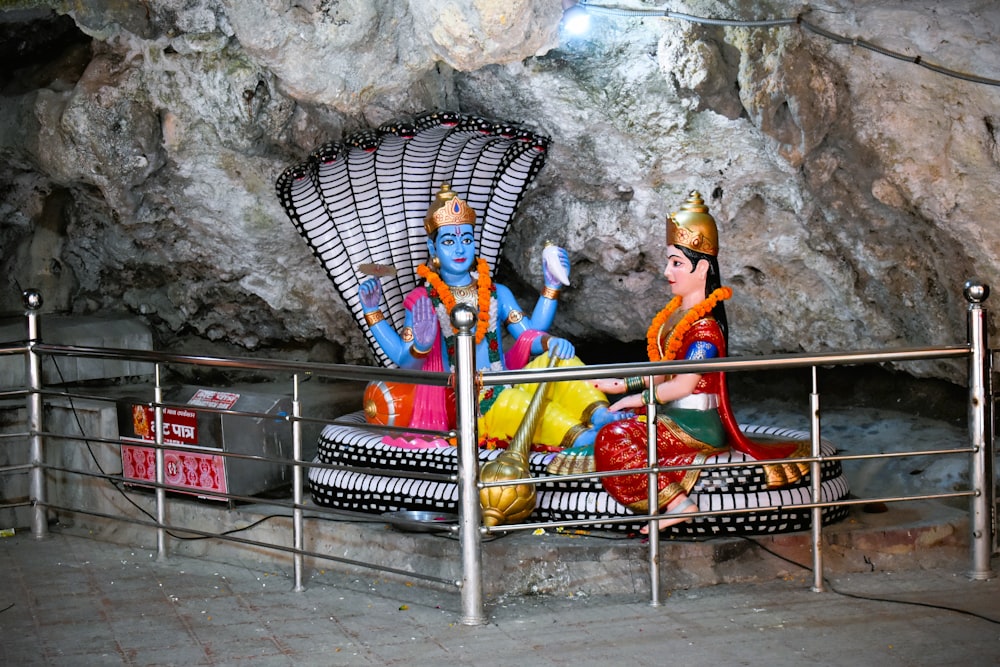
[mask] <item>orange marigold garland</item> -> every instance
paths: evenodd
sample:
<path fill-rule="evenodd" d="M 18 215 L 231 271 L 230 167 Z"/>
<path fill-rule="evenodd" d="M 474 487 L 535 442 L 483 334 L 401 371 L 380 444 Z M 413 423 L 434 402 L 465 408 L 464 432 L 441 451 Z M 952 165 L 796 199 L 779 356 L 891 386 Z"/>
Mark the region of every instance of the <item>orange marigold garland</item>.
<path fill-rule="evenodd" d="M 476 344 L 481 343 L 489 328 L 490 321 L 491 293 L 492 284 L 489 274 L 489 266 L 483 258 L 477 258 L 477 266 L 478 320 L 476 334 Z M 437 273 L 433 271 L 425 264 L 421 264 L 417 268 L 418 275 L 427 281 L 449 313 L 454 309 L 456 302 L 448 286 Z M 453 332 L 457 333 L 457 330 L 453 328 Z"/>
<path fill-rule="evenodd" d="M 647 353 L 651 362 L 674 360 L 681 347 L 684 336 L 696 322 L 712 311 L 718 302 L 728 299 L 733 295 L 730 287 L 720 287 L 712 292 L 707 298 L 689 310 L 684 316 L 673 328 L 666 344 L 664 353 L 661 357 L 659 349 L 659 332 L 672 314 L 679 308 L 681 301 L 679 296 L 673 298 L 654 318 L 647 332 Z"/>

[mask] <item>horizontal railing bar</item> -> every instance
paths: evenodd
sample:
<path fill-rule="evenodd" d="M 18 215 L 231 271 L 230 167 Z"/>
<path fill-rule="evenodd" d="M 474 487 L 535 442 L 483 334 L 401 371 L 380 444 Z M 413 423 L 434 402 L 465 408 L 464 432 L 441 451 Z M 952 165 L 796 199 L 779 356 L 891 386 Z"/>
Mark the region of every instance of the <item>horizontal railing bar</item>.
<path fill-rule="evenodd" d="M 479 482 L 480 489 L 517 484 L 537 485 L 554 482 L 567 482 L 637 474 L 662 473 L 679 471 L 735 468 L 753 466 L 775 465 L 790 462 L 786 459 L 718 462 L 660 467 L 655 466 L 625 470 L 581 473 L 566 475 L 548 475 L 490 482 Z M 282 457 L 272 457 L 228 451 L 218 448 L 177 444 L 163 444 L 163 450 L 209 452 L 222 457 L 266 463 L 283 463 L 308 468 L 342 470 L 364 474 L 387 474 L 386 469 L 323 463 L 315 461 L 299 461 Z M 969 454 L 975 451 L 970 447 L 950 449 L 920 450 L 900 452 L 845 455 L 838 454 L 793 459 L 797 463 L 809 464 L 813 462 L 878 459 Z M 47 437 L 63 440 L 70 440 L 117 445 L 124 444 L 157 449 L 156 443 L 151 441 L 128 441 L 51 433 L 42 433 Z M 414 471 L 394 470 L 392 474 L 399 477 L 448 482 L 456 482 L 456 475 L 444 473 L 423 473 Z"/>
<path fill-rule="evenodd" d="M 271 463 L 284 463 L 305 468 L 340 470 L 365 474 L 386 474 L 387 470 L 376 468 L 321 463 L 317 461 L 297 460 L 290 458 L 276 458 L 242 454 L 209 447 L 177 444 L 165 444 L 161 447 L 165 450 L 211 453 L 222 457 L 248 459 Z M 114 439 L 44 432 L 37 434 L 53 439 L 112 445 L 128 445 L 156 449 L 158 445 L 153 441 L 141 441 L 137 440 L 125 441 Z M 456 475 L 452 474 L 400 470 L 391 472 L 394 476 L 431 481 L 456 482 Z M 111 477 L 117 479 L 124 479 L 120 475 Z M 141 483 L 135 480 L 125 480 L 129 482 Z M 31 468 L 28 463 L 24 467 Z"/>
<path fill-rule="evenodd" d="M 456 435 L 455 431 L 443 431 L 419 428 L 390 426 L 381 424 L 363 423 L 337 418 L 333 419 L 319 417 L 295 416 L 290 413 L 282 415 L 271 413 L 231 410 L 183 403 L 165 402 L 158 403 L 154 400 L 134 399 L 133 404 L 147 406 L 189 410 L 193 412 L 262 419 L 278 422 L 291 423 L 295 422 L 331 424 L 348 426 L 376 434 L 391 435 L 423 435 L 445 439 L 453 439 Z M 62 398 L 88 400 L 110 403 L 129 399 L 104 398 L 88 394 L 76 394 L 67 392 L 41 391 L 40 395 L 50 398 Z"/>
<path fill-rule="evenodd" d="M 0 474 L 20 472 L 30 470 L 35 466 L 29 463 L 19 464 L 8 466 L 0 467 Z"/>
<path fill-rule="evenodd" d="M 32 506 L 33 502 L 27 501 L 12 503 L 6 503 L 0 504 L 0 510 L 10 509 L 14 509 L 22 507 L 28 507 Z"/>
<path fill-rule="evenodd" d="M 969 454 L 975 451 L 972 447 L 950 449 L 922 450 L 903 452 L 849 455 L 825 455 L 818 457 L 809 456 L 792 459 L 768 459 L 690 464 L 660 467 L 658 466 L 609 471 L 599 471 L 561 475 L 548 475 L 490 482 L 479 482 L 478 487 L 485 488 L 523 484 L 538 484 L 555 481 L 565 482 L 608 477 L 695 470 L 738 468 L 742 467 L 776 465 L 792 463 L 804 463 L 853 460 L 959 454 Z"/>
<path fill-rule="evenodd" d="M 881 502 L 900 502 L 970 497 L 976 494 L 975 490 L 913 496 L 900 496 L 879 498 L 834 500 L 816 503 L 804 503 L 791 506 L 779 505 L 692 512 L 683 514 L 685 518 L 691 518 L 779 511 L 792 508 L 796 510 L 817 508 L 838 507 L 848 505 L 863 505 Z M 484 526 L 479 529 L 485 534 L 532 530 L 543 528 L 559 528 L 601 525 L 611 525 L 621 523 L 646 523 L 652 520 L 663 519 L 667 515 L 662 514 L 622 515 L 601 519 L 587 519 L 500 525 L 491 527 Z M 728 537 L 724 533 L 716 537 Z"/>
<path fill-rule="evenodd" d="M 306 466 L 309 462 L 296 462 L 292 459 L 285 457 L 266 456 L 227 451 L 220 448 L 197 445 L 175 444 L 165 443 L 161 448 L 165 450 L 193 452 L 242 460 L 254 461 L 262 463 L 295 464 Z M 59 435 L 54 437 L 63 440 L 81 441 L 85 443 L 95 443 L 141 447 L 156 450 L 157 446 L 156 441 L 134 440 L 128 440 L 124 441 L 101 438 L 93 438 L 85 436 L 77 436 Z M 48 436 L 52 434 L 39 434 Z"/>
<path fill-rule="evenodd" d="M 46 464 L 42 466 L 45 470 L 77 475 L 84 477 L 111 480 L 116 486 L 119 482 L 124 486 L 131 486 L 152 489 L 161 488 L 169 492 L 174 492 L 185 495 L 211 499 L 236 501 L 261 505 L 265 504 L 290 509 L 295 509 L 299 507 L 294 504 L 274 499 L 265 500 L 256 496 L 246 496 L 202 489 L 196 489 L 169 484 L 160 484 L 152 480 L 138 480 L 128 479 L 119 474 L 102 473 L 54 465 Z"/>
<path fill-rule="evenodd" d="M 49 439 L 61 440 L 80 441 L 87 443 L 116 445 L 127 444 L 146 445 L 138 441 L 127 441 L 124 444 L 120 438 L 107 438 L 95 436 L 83 435 L 74 435 L 55 432 L 41 431 L 30 435 L 39 435 Z M 155 443 L 150 442 L 149 447 Z"/>
<path fill-rule="evenodd" d="M 151 399 L 124 396 L 120 397 L 104 397 L 93 394 L 82 394 L 62 391 L 42 390 L 38 394 L 46 398 L 62 398 L 94 401 L 108 403 L 131 400 L 134 404 L 154 407 L 175 408 L 207 413 L 258 418 L 278 421 L 345 425 L 375 433 L 407 435 L 407 434 L 435 436 L 447 439 L 456 437 L 455 431 L 443 431 L 405 427 L 399 427 L 368 423 L 360 423 L 339 418 L 332 419 L 321 417 L 295 416 L 291 414 L 279 415 L 272 413 L 265 413 L 231 410 L 193 405 L 185 403 L 163 402 L 159 403 Z M 284 398 L 290 398 L 290 394 L 274 394 Z M 23 391 L 21 398 L 32 392 Z M 149 386 L 150 394 L 153 388 Z"/>
<path fill-rule="evenodd" d="M 295 554 L 381 571 L 452 586 L 456 585 L 456 581 L 418 572 L 377 565 L 365 562 L 282 545 L 226 535 L 168 524 L 161 525 L 154 521 L 148 521 L 79 508 L 70 508 L 47 503 L 38 504 L 51 510 L 84 514 L 112 520 L 120 520 L 130 523 L 155 528 L 160 528 L 172 532 L 187 533 L 201 537 L 212 538 L 252 546 Z M 184 540 L 186 538 L 179 538 L 175 536 L 174 539 Z"/>
<path fill-rule="evenodd" d="M 197 413 L 214 414 L 241 417 L 261 419 L 278 422 L 289 422 L 288 414 L 281 414 L 251 411 L 232 410 L 208 406 L 204 406 L 172 402 L 158 402 L 152 401 L 139 401 L 134 404 L 155 408 L 159 407 L 170 409 L 184 410 Z"/>
<path fill-rule="evenodd" d="M 240 357 L 216 357 L 116 348 L 58 345 L 40 343 L 33 348 L 36 353 L 57 356 L 115 359 L 152 363 L 175 364 L 263 371 L 302 373 L 362 381 L 372 381 L 390 379 L 395 381 L 436 386 L 448 386 L 450 377 L 449 373 L 407 370 L 394 368 L 368 367 L 327 363 L 290 361 Z"/>
<path fill-rule="evenodd" d="M 244 499 L 250 505 L 272 505 L 296 509 L 308 510 L 312 512 L 337 517 L 344 517 L 361 521 L 371 522 L 382 519 L 373 514 L 307 504 L 299 505 L 264 499 L 258 496 L 233 496 L 234 499 Z M 103 473 L 42 463 L 42 469 L 56 471 L 109 481 L 120 491 L 126 491 L 118 484 L 139 487 L 147 487 L 152 488 L 157 486 L 155 482 L 142 480 L 132 480 L 124 478 L 121 473 Z M 206 492 L 199 495 L 196 490 L 168 485 L 162 485 L 165 490 L 177 491 L 180 495 L 187 496 L 207 495 L 213 492 Z M 309 462 L 299 462 L 304 467 L 326 467 L 325 465 Z M 430 478 L 445 477 L 444 475 L 413 473 L 417 475 L 425 475 Z M 211 494 L 220 496 L 224 494 Z"/>
<path fill-rule="evenodd" d="M 479 483 L 479 488 L 524 484 L 536 485 L 551 482 L 570 482 L 607 477 L 692 470 L 718 469 L 789 463 L 788 459 L 763 460 L 707 463 L 661 467 L 639 468 L 622 471 L 589 472 L 563 475 L 550 475 Z M 308 468 L 339 470 L 376 475 L 389 473 L 386 469 L 323 463 L 316 461 L 296 460 L 283 457 L 271 457 L 227 451 L 219 448 L 164 443 L 163 450 L 207 452 L 223 457 L 267 463 L 283 463 Z M 840 454 L 796 458 L 794 462 L 807 464 L 813 462 L 867 460 L 963 454 L 973 453 L 974 449 L 969 447 L 950 449 L 920 450 L 900 452 L 844 455 Z M 156 450 L 157 444 L 153 441 L 123 440 L 49 432 L 40 432 L 46 438 L 99 444 L 140 446 Z M 392 470 L 393 476 L 433 481 L 456 482 L 456 475 L 444 473 L 423 473 L 414 471 Z M 16 469 L 30 469 L 30 465 L 26 464 Z"/>
<path fill-rule="evenodd" d="M 314 468 L 318 469 L 341 470 L 363 474 L 383 475 L 389 472 L 385 469 L 327 464 L 315 461 L 299 461 L 292 459 L 284 459 L 261 457 L 205 448 L 177 447 L 165 445 L 164 450 L 175 449 L 179 451 L 214 452 L 220 456 L 231 458 L 254 460 L 263 463 L 280 463 L 310 469 Z M 127 484 L 146 486 L 153 488 L 157 486 L 154 481 L 126 478 L 120 473 L 104 474 L 73 468 L 62 467 L 51 464 L 41 464 L 42 469 L 56 470 L 64 472 L 109 479 L 113 481 L 121 481 Z M 393 476 L 410 479 L 454 483 L 457 477 L 452 474 L 401 470 L 392 472 Z M 176 487 L 169 485 L 162 485 L 165 489 L 197 494 L 197 490 L 186 487 Z M 155 443 L 125 443 L 155 449 Z M 216 495 L 225 495 L 205 490 L 203 494 Z M 22 468 L 31 469 L 33 465 L 25 464 Z M 102 440 L 111 444 L 119 444 L 114 441 Z M 258 498 L 250 502 L 261 502 Z"/>
<path fill-rule="evenodd" d="M 838 454 L 825 457 L 822 459 L 829 461 L 835 460 L 842 461 L 865 460 L 888 458 L 901 458 L 925 456 L 932 455 L 971 454 L 975 452 L 976 448 L 970 446 L 968 447 L 950 449 L 920 450 L 889 453 L 880 453 L 845 455 Z"/>
<path fill-rule="evenodd" d="M 103 396 L 95 394 L 79 393 L 55 389 L 42 389 L 34 393 L 46 399 L 63 398 L 71 400 L 81 400 L 92 401 L 102 403 L 115 403 L 119 400 L 123 400 L 128 397 L 121 397 L 121 399 L 111 396 Z"/>
<path fill-rule="evenodd" d="M 684 360 L 652 363 L 648 362 L 578 366 L 484 372 L 481 377 L 483 386 L 576 380 L 588 380 L 612 377 L 765 370 L 771 370 L 833 365 L 854 365 L 868 363 L 966 357 L 971 353 L 968 345 L 901 348 L 888 351 L 866 350 L 840 352 L 775 355 L 748 358 L 731 356 L 712 360 Z"/>
<path fill-rule="evenodd" d="M 326 508 L 274 499 L 264 499 L 258 496 L 247 496 L 207 490 L 202 490 L 168 484 L 160 484 L 151 480 L 136 480 L 124 478 L 121 474 L 111 473 L 102 473 L 48 464 L 41 466 L 46 470 L 78 475 L 84 477 L 107 480 L 111 482 L 122 492 L 127 491 L 126 487 L 153 490 L 159 488 L 183 496 L 192 496 L 212 500 L 224 500 L 242 502 L 246 504 L 271 506 L 291 510 L 300 509 L 304 510 L 311 509 L 326 510 Z M 358 517 L 362 516 L 370 518 L 375 515 L 356 513 Z M 330 514 L 337 513 L 327 510 Z"/>
<path fill-rule="evenodd" d="M 843 365 L 965 357 L 971 353 L 968 345 L 951 346 L 898 348 L 894 350 L 866 350 L 762 356 L 753 358 L 727 357 L 715 360 L 687 360 L 651 363 L 603 364 L 578 367 L 486 372 L 482 374 L 482 385 L 516 384 L 537 382 L 542 375 L 549 382 L 577 379 L 595 379 L 620 376 L 786 369 L 830 365 Z M 435 386 L 448 386 L 451 375 L 446 373 L 311 362 L 301 362 L 233 357 L 214 357 L 112 348 L 38 344 L 33 349 L 41 354 L 170 363 L 264 371 L 300 372 L 365 381 L 390 378 L 398 381 Z"/>

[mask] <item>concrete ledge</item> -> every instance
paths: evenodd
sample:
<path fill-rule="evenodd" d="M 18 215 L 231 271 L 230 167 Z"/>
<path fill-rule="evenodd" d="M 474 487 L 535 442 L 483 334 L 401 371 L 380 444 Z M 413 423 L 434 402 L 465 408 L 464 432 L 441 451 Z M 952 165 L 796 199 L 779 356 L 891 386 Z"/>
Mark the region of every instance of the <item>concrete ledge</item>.
<path fill-rule="evenodd" d="M 639 539 L 612 533 L 568 534 L 549 531 L 540 534 L 516 533 L 483 540 L 483 587 L 487 596 L 583 593 L 649 595 L 648 546 Z M 824 570 L 831 574 L 924 569 L 970 563 L 968 511 L 957 505 L 923 500 L 889 504 L 885 513 L 866 513 L 857 507 L 846 521 L 824 528 Z M 308 513 L 305 550 L 335 559 L 307 557 L 306 585 L 318 571 L 345 571 L 376 579 L 397 579 L 452 589 L 461 576 L 460 544 L 455 536 L 399 532 L 374 515 L 334 521 L 317 511 Z M 786 560 L 811 568 L 811 532 L 745 539 L 722 538 L 705 541 L 662 541 L 660 559 L 663 591 L 734 583 L 790 579 L 811 585 L 812 573 Z M 91 438 L 108 438 L 112 442 L 54 441 L 47 447 L 46 460 L 68 468 L 113 474 L 121 471 L 115 406 L 105 402 L 80 400 L 72 412 L 59 405 L 50 406 L 46 419 L 55 432 L 78 433 L 80 428 Z M 166 516 L 168 524 L 217 533 L 232 531 L 237 538 L 292 547 L 291 511 L 262 503 L 236 506 L 170 494 Z M 156 513 L 152 493 L 135 490 L 123 491 L 106 479 L 52 470 L 49 476 L 49 503 L 147 522 Z M 233 563 L 251 563 L 266 570 L 292 572 L 292 556 L 288 551 L 211 539 L 184 540 L 168 538 L 168 553 Z M 54 530 L 153 551 L 157 548 L 154 528 L 71 511 L 53 512 Z M 355 564 L 360 561 L 394 569 L 403 574 L 388 574 Z"/>
<path fill-rule="evenodd" d="M 485 539 L 482 548 L 484 593 L 489 596 L 548 594 L 649 594 L 648 545 L 640 538 L 607 533 L 575 534 L 546 531 L 540 534 L 517 533 Z M 883 514 L 852 513 L 845 522 L 824 528 L 824 573 L 834 574 L 921 569 L 946 566 L 969 559 L 967 513 L 930 500 L 894 504 Z M 461 552 L 457 536 L 401 532 L 373 516 L 370 521 L 332 520 L 310 516 L 306 520 L 306 550 L 338 559 L 370 563 L 416 575 L 386 573 L 334 560 L 307 557 L 307 579 L 312 572 L 326 570 L 357 572 L 364 576 L 420 582 L 425 577 L 455 582 L 461 579 Z M 665 590 L 695 588 L 726 583 L 757 582 L 779 579 L 800 579 L 807 587 L 812 581 L 811 532 L 741 539 L 728 537 L 703 541 L 661 541 L 661 581 Z M 170 498 L 167 522 L 207 531 L 229 531 L 253 524 L 278 511 L 258 505 L 233 509 L 193 500 Z M 249 563 L 282 569 L 292 567 L 291 553 L 219 540 L 182 540 L 168 539 L 168 553 L 231 563 Z M 80 514 L 60 513 L 58 531 L 155 550 L 155 530 Z M 291 518 L 271 518 L 237 535 L 248 540 L 292 546 Z M 128 492 L 130 498 L 153 513 L 151 494 Z"/>
<path fill-rule="evenodd" d="M 46 315 L 40 319 L 40 339 L 46 343 L 51 344 L 114 348 L 147 351 L 152 350 L 152 332 L 142 321 L 130 314 L 104 316 L 78 316 Z M 54 384 L 145 376 L 153 373 L 153 364 L 133 361 L 89 358 L 60 357 L 56 360 L 47 356 L 42 361 L 43 383 Z M 24 358 L 19 355 L 0 355 L 0 376 L 3 380 L 3 386 L 22 387 L 26 385 Z M 27 336 L 25 319 L 0 321 L 0 343 L 26 342 Z"/>

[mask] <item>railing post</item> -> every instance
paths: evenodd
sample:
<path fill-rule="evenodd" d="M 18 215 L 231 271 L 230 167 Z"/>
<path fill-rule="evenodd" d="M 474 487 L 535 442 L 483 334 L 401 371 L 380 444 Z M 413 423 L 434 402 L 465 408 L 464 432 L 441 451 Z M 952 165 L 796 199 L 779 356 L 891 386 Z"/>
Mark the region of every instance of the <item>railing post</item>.
<path fill-rule="evenodd" d="M 295 374 L 293 379 L 292 422 L 293 463 L 292 474 L 293 500 L 293 545 L 295 549 L 293 558 L 294 578 L 294 591 L 299 592 L 304 591 L 303 579 L 304 559 L 303 554 L 304 546 L 303 505 L 303 471 L 299 462 L 302 457 L 302 436 L 300 390 L 299 374 Z"/>
<path fill-rule="evenodd" d="M 647 511 L 655 517 L 648 522 L 648 555 L 650 586 L 650 606 L 658 607 L 662 605 L 660 597 L 661 580 L 659 567 L 660 559 L 659 519 L 655 518 L 659 513 L 659 475 L 655 473 L 649 473 L 647 479 L 647 496 L 648 500 Z M 659 458 L 657 448 L 657 422 L 655 401 L 651 401 L 647 408 L 647 466 L 651 468 L 659 465 Z M 656 385 L 653 376 L 648 376 L 648 383 L 651 395 L 655 394 Z"/>
<path fill-rule="evenodd" d="M 156 363 L 154 373 L 154 384 L 155 464 L 156 468 L 155 473 L 156 488 L 155 493 L 155 506 L 157 526 L 157 560 L 165 560 L 167 556 L 166 536 L 166 492 L 164 485 L 166 481 L 165 474 L 164 440 L 163 433 L 164 422 L 163 413 L 163 394 L 161 380 L 161 365 Z"/>
<path fill-rule="evenodd" d="M 25 364 L 25 375 L 29 390 L 27 398 L 27 412 L 29 436 L 29 455 L 31 468 L 29 482 L 29 494 L 32 505 L 31 528 L 32 535 L 37 539 L 45 538 L 48 534 L 47 510 L 46 505 L 47 497 L 45 480 L 43 431 L 42 380 L 41 357 L 34 349 L 39 340 L 38 312 L 43 302 L 42 296 L 37 290 L 29 289 L 23 292 L 22 296 L 26 311 L 28 342 Z"/>
<path fill-rule="evenodd" d="M 993 573 L 990 565 L 996 528 L 995 511 L 995 482 L 993 474 L 994 459 L 991 414 L 992 392 L 988 390 L 992 364 L 987 342 L 986 311 L 983 305 L 990 293 L 988 285 L 974 281 L 967 281 L 964 286 L 964 295 L 968 303 L 968 335 L 971 355 L 969 359 L 969 399 L 968 418 L 971 445 L 974 451 L 970 463 L 970 480 L 975 493 L 971 498 L 970 518 L 972 567 L 968 577 L 977 580 L 992 579 Z"/>
<path fill-rule="evenodd" d="M 478 484 L 479 463 L 478 458 L 477 407 L 478 394 L 475 381 L 476 368 L 473 329 L 477 319 L 477 313 L 467 305 L 459 304 L 452 311 L 452 323 L 457 330 L 455 380 L 456 407 L 458 434 L 458 487 L 459 509 L 459 539 L 461 546 L 462 571 L 461 576 L 462 623 L 466 625 L 481 625 L 486 623 L 482 590 L 481 513 Z"/>
<path fill-rule="evenodd" d="M 824 579 L 822 517 L 822 508 L 814 507 L 811 511 L 812 520 L 811 527 L 813 566 L 813 582 L 812 591 L 817 592 L 825 592 Z M 821 432 L 820 403 L 817 367 L 812 366 L 812 392 L 810 398 L 811 413 L 810 418 L 811 450 L 811 457 L 818 458 L 821 454 Z M 812 493 L 812 503 L 820 503 L 822 499 L 822 464 L 818 460 L 810 463 L 810 469 Z"/>

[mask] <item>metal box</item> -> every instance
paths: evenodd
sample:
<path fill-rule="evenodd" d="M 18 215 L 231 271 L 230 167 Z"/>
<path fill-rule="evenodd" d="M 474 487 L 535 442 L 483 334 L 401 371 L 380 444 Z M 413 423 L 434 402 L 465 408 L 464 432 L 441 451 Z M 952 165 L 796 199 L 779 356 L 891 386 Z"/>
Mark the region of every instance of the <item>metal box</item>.
<path fill-rule="evenodd" d="M 182 386 L 164 392 L 164 402 L 184 407 L 163 407 L 164 481 L 178 491 L 218 500 L 228 500 L 220 494 L 252 496 L 275 490 L 290 484 L 292 449 L 291 423 L 284 418 L 291 413 L 291 399 L 282 396 Z M 155 414 L 152 406 L 141 400 L 127 398 L 118 401 L 117 412 L 124 480 L 139 485 L 156 480 L 155 449 L 149 444 L 155 442 Z M 263 457 L 285 461 L 258 460 L 245 457 Z"/>

